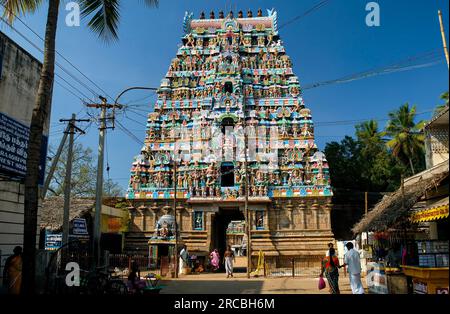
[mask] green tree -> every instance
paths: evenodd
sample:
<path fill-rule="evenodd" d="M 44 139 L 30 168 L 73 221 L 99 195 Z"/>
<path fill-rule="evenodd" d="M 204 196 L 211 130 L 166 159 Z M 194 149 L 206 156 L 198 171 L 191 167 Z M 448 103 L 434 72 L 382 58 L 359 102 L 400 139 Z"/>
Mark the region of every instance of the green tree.
<path fill-rule="evenodd" d="M 39 175 L 39 168 L 43 130 L 45 122 L 48 118 L 51 108 L 51 101 L 53 92 L 54 80 L 56 37 L 60 0 L 48 0 L 47 21 L 45 33 L 44 56 L 40 79 L 40 82 L 31 120 L 28 148 L 27 169 L 25 181 L 24 220 L 24 237 L 22 294 L 35 294 L 35 261 L 38 207 L 39 195 L 38 185 Z M 119 0 L 78 0 L 82 10 L 82 17 L 88 20 L 88 27 L 99 35 L 102 40 L 118 39 L 117 33 L 120 14 L 120 4 L 124 2 Z M 0 0 L 1 4 L 5 7 L 4 14 L 12 24 L 16 16 L 35 12 L 40 6 L 47 2 L 40 0 Z M 148 5 L 158 5 L 158 0 L 143 0 Z"/>
<path fill-rule="evenodd" d="M 416 116 L 416 106 L 410 107 L 408 103 L 406 103 L 397 110 L 389 113 L 390 120 L 386 128 L 386 134 L 391 138 L 387 143 L 388 148 L 393 152 L 391 153 L 402 162 L 410 167 L 412 174 L 416 174 L 416 170 L 414 166 L 414 160 L 423 159 L 424 145 L 425 136 L 422 131 L 425 121 L 415 122 Z"/>
<path fill-rule="evenodd" d="M 333 187 L 347 189 L 352 189 L 357 190 L 364 189 L 365 183 L 361 177 L 362 169 L 359 156 L 361 152 L 361 148 L 358 142 L 354 138 L 347 136 L 340 142 L 335 142 L 327 143 L 324 151 L 330 166 L 330 176 Z"/>
<path fill-rule="evenodd" d="M 94 179 L 96 176 L 95 156 L 90 148 L 86 148 L 80 143 L 75 143 L 73 150 L 72 178 L 71 183 L 71 197 L 77 198 L 84 197 L 95 197 L 96 183 Z M 67 149 L 63 150 L 50 184 L 48 196 L 60 196 L 64 195 L 64 182 L 66 170 L 66 166 L 68 158 L 67 153 Z M 103 195 L 106 197 L 116 197 L 123 196 L 125 193 L 123 188 L 113 180 L 109 179 L 104 181 L 104 190 Z M 49 155 L 55 155 L 51 146 L 49 149 Z M 49 159 L 47 169 L 49 170 L 52 161 Z"/>
<path fill-rule="evenodd" d="M 361 175 L 365 182 L 367 190 L 372 191 L 384 191 L 392 189 L 393 181 L 396 182 L 396 177 L 392 171 L 395 161 L 387 151 L 383 140 L 384 132 L 380 132 L 378 126 L 378 122 L 374 120 L 370 120 L 355 126 L 357 139 L 361 147 L 359 156 L 362 167 Z"/>
<path fill-rule="evenodd" d="M 449 93 L 448 91 L 442 94 L 441 93 L 440 99 L 445 102 L 444 103 L 437 106 L 434 113 L 434 116 L 438 115 L 441 112 L 445 109 L 448 108 L 449 104 Z"/>

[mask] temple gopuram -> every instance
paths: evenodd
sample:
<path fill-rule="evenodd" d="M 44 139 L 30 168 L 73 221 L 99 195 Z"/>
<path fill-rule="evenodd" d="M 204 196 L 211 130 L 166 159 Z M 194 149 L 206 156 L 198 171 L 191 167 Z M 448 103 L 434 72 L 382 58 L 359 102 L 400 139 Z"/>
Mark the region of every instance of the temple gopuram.
<path fill-rule="evenodd" d="M 234 248 L 245 247 L 244 223 L 251 225 L 251 253 L 256 259 L 260 250 L 267 256 L 310 256 L 323 255 L 329 242 L 334 242 L 330 218 L 332 192 L 326 158 L 318 149 L 314 139 L 314 126 L 310 110 L 305 107 L 298 77 L 293 72 L 292 60 L 287 54 L 278 32 L 277 12 L 273 9 L 264 14 L 260 9 L 255 17 L 250 10 L 245 18 L 240 11 L 236 17 L 231 11 L 228 15 L 210 13 L 209 20 L 204 13 L 196 20 L 191 13 L 186 13 L 183 23 L 184 33 L 181 44 L 157 93 L 158 97 L 153 110 L 148 116 L 145 145 L 133 162 L 127 198 L 134 205 L 130 210 L 132 228 L 126 239 L 126 249 L 135 251 L 139 249 L 156 257 L 173 254 L 174 224 L 176 218 L 179 230 L 179 243 L 187 245 L 189 253 L 206 257 L 215 248 L 223 251 L 230 240 Z M 250 221 L 246 223 L 244 214 L 246 172 L 244 167 L 246 159 L 249 179 L 248 199 Z M 176 211 L 172 208 L 176 191 Z"/>

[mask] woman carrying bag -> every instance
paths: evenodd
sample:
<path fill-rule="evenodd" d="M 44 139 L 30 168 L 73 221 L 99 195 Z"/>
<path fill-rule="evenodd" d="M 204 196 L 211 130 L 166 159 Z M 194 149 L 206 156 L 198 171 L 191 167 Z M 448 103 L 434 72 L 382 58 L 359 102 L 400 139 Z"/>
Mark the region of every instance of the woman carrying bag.
<path fill-rule="evenodd" d="M 340 267 L 338 258 L 335 256 L 335 252 L 334 248 L 330 248 L 327 255 L 323 258 L 320 276 L 319 285 L 319 290 L 325 288 L 325 283 L 323 279 L 324 272 L 329 285 L 330 293 L 333 294 L 340 294 L 339 285 L 339 269 Z"/>

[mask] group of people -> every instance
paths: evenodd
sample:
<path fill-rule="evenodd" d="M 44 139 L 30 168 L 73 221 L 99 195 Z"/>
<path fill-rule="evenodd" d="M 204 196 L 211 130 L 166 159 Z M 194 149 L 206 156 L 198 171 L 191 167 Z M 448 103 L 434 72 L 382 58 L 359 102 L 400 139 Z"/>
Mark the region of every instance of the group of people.
<path fill-rule="evenodd" d="M 348 242 L 346 245 L 347 251 L 344 257 L 344 264 L 341 266 L 332 243 L 328 245 L 329 248 L 325 256 L 322 261 L 320 277 L 323 277 L 324 273 L 327 279 L 330 293 L 333 294 L 340 294 L 339 281 L 339 269 L 343 267 L 347 267 L 347 272 L 349 275 L 351 289 L 353 294 L 364 294 L 364 288 L 361 279 L 361 265 L 359 252 L 355 250 L 352 242 Z"/>
<path fill-rule="evenodd" d="M 233 277 L 233 267 L 235 259 L 235 255 L 233 251 L 229 245 L 224 254 L 224 264 L 227 276 L 227 278 Z M 179 263 L 179 274 L 186 274 L 186 268 L 188 268 L 190 264 L 189 259 L 189 253 L 185 244 L 180 252 Z M 221 263 L 220 255 L 218 249 L 214 249 L 209 256 L 211 268 L 212 271 L 216 271 L 219 270 Z"/>

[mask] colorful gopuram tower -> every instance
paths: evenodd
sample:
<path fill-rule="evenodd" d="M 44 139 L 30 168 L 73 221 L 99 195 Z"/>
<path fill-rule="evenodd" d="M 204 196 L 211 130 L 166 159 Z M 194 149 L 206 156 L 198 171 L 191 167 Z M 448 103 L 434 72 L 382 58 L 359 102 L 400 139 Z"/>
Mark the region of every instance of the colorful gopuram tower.
<path fill-rule="evenodd" d="M 291 58 L 287 55 L 278 32 L 276 10 L 268 10 L 265 17 L 260 10 L 254 18 L 250 11 L 245 18 L 240 11 L 236 17 L 231 11 L 226 17 L 221 11 L 217 17 L 212 11 L 208 20 L 203 13 L 199 19 L 193 19 L 193 14 L 186 13 L 183 24 L 184 32 L 182 43 L 161 84 L 154 110 L 148 115 L 147 134 L 141 153 L 133 162 L 127 198 L 134 204 L 130 211 L 133 227 L 127 238 L 127 247 L 148 249 L 149 244 L 151 254 L 165 249 L 160 246 L 173 244 L 173 221 L 177 219 L 180 232 L 180 242 L 186 244 L 190 253 L 205 257 L 214 248 L 224 249 L 227 242 L 227 227 L 236 226 L 238 235 L 243 229 L 245 194 L 245 161 L 248 160 L 249 185 L 249 204 L 252 252 L 255 257 L 261 249 L 266 255 L 303 256 L 322 256 L 333 239 L 330 217 L 332 192 L 327 161 L 323 153 L 319 152 L 314 140 L 314 127 L 310 110 L 305 107 L 298 78 L 293 74 Z M 176 218 L 173 206 L 175 187 L 177 192 Z M 231 243 L 238 249 L 239 244 Z"/>

